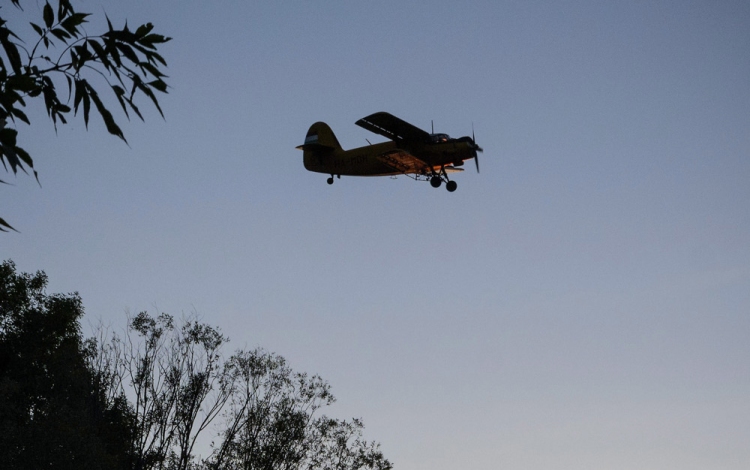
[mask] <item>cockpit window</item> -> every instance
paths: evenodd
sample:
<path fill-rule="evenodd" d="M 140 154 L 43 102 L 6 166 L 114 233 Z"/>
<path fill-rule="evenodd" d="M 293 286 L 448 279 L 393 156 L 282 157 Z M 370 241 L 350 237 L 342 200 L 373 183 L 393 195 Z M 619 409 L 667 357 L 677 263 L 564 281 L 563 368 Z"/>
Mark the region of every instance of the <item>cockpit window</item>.
<path fill-rule="evenodd" d="M 449 140 L 449 136 L 446 134 L 430 134 L 431 142 L 435 143 L 442 142 L 446 142 Z"/>

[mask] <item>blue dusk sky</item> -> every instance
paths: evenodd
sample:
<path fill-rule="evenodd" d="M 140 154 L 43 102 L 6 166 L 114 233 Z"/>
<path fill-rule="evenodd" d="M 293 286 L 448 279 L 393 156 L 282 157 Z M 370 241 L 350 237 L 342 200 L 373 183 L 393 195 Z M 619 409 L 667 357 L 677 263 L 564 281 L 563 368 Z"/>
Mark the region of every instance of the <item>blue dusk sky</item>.
<path fill-rule="evenodd" d="M 130 145 L 108 135 L 96 115 L 86 132 L 81 115 L 56 131 L 38 102 L 30 106 L 31 127 L 19 123 L 20 143 L 34 156 L 42 188 L 30 176 L 5 174 L 0 215 L 21 232 L 0 235 L 0 256 L 15 261 L 20 271 L 47 271 L 51 292 L 80 292 L 90 321 L 124 327 L 126 312 L 196 313 L 231 337 L 230 349 L 260 346 L 285 356 L 296 370 L 317 373 L 329 381 L 338 400 L 327 414 L 364 419 L 366 439 L 377 440 L 397 469 L 748 469 L 750 463 L 750 3 L 746 1 L 347 1 L 86 1 L 77 8 L 96 14 L 87 30 L 100 31 L 104 12 L 117 25 L 153 22 L 158 32 L 175 38 L 162 48 L 171 89 L 160 98 L 165 120 L 144 100 L 139 101 L 147 121 L 128 121 L 110 101 Z M 384 110 L 420 127 L 460 137 L 474 132 L 483 152 L 480 175 L 468 161 L 454 194 L 408 178 L 342 178 L 329 187 L 325 175 L 305 171 L 299 146 L 313 121 L 327 121 L 345 149 L 385 140 L 354 125 L 356 119 Z M 5 1 L 2 14 L 32 38 L 28 18 L 39 15 L 43 2 L 25 1 L 23 14 Z"/>

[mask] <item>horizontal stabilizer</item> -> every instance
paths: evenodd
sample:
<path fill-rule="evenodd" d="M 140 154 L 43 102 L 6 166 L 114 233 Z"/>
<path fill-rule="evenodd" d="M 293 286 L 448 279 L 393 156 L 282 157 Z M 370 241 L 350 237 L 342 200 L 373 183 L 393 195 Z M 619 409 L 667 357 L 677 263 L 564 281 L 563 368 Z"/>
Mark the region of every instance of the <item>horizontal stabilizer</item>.
<path fill-rule="evenodd" d="M 308 143 L 306 144 L 300 145 L 294 148 L 305 151 L 327 151 L 334 150 L 338 147 L 333 146 L 325 145 L 318 143 Z"/>

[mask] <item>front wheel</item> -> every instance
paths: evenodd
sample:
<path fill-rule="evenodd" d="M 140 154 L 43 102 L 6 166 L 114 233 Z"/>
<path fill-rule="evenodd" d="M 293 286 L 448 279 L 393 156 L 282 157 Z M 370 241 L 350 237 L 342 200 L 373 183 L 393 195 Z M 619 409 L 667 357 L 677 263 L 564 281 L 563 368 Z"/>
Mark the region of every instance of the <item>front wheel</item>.
<path fill-rule="evenodd" d="M 432 176 L 430 180 L 430 183 L 433 188 L 437 188 L 441 186 L 442 182 L 442 179 L 438 176 Z"/>
<path fill-rule="evenodd" d="M 446 185 L 446 189 L 450 192 L 454 192 L 457 188 L 457 183 L 454 181 L 448 181 Z"/>

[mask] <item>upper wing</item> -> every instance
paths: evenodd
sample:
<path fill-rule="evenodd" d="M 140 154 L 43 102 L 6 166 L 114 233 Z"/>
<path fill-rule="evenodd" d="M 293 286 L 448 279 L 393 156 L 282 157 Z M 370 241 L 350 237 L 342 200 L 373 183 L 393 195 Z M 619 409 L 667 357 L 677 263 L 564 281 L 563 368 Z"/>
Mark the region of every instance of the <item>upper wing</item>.
<path fill-rule="evenodd" d="M 426 132 L 413 125 L 406 122 L 386 112 L 379 112 L 370 115 L 357 121 L 355 124 L 374 133 L 379 134 L 397 142 L 428 142 L 430 135 Z"/>

